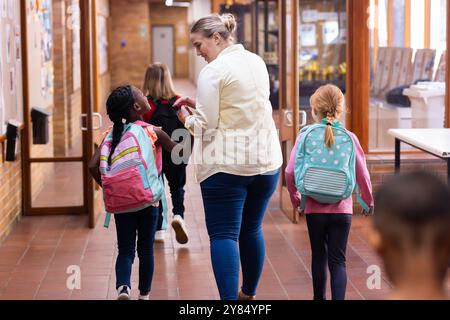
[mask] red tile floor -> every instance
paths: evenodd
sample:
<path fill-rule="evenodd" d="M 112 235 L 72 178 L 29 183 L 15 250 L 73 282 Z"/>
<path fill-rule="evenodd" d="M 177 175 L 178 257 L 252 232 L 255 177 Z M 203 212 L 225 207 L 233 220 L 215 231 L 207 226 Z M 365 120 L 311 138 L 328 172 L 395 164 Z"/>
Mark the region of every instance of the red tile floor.
<path fill-rule="evenodd" d="M 86 229 L 86 217 L 63 216 L 59 217 L 24 217 L 12 233 L 0 247 L 0 299 L 116 299 L 114 264 L 117 255 L 115 230 L 113 219 L 109 229 L 105 229 L 101 218 L 94 230 Z M 193 182 L 192 169 L 187 187 L 186 208 L 186 217 L 190 238 L 188 245 L 181 245 L 176 242 L 172 230 L 164 243 L 155 245 L 155 271 L 151 299 L 219 299 L 210 263 L 209 242 L 206 230 L 199 186 Z M 258 299 L 312 299 L 312 292 L 310 265 L 310 252 L 305 220 L 301 219 L 298 225 L 293 224 L 276 208 L 277 198 L 275 194 L 263 225 L 267 247 L 267 256 L 264 270 L 258 293 Z M 370 220 L 360 217 L 355 217 L 350 237 L 348 252 L 348 269 L 349 277 L 347 299 L 376 299 L 383 298 L 389 290 L 389 284 L 383 279 L 381 290 L 370 291 L 366 285 L 367 275 L 366 270 L 369 265 L 381 263 L 369 247 L 364 237 L 364 228 Z M 70 265 L 81 266 L 81 290 L 68 290 L 66 284 L 69 275 L 65 272 Z M 133 296 L 137 299 L 137 262 L 132 275 Z"/>
<path fill-rule="evenodd" d="M 113 218 L 109 229 L 104 229 L 102 216 L 95 229 L 86 229 L 87 218 L 76 216 L 60 216 L 56 217 L 26 217 L 21 220 L 7 239 L 0 246 L 0 300 L 13 299 L 59 299 L 116 299 L 114 265 L 117 253 L 115 229 Z M 151 299 L 184 299 L 202 300 L 219 298 L 215 284 L 209 256 L 209 241 L 206 229 L 199 185 L 195 184 L 190 168 L 187 187 L 186 202 L 186 218 L 190 239 L 186 246 L 176 243 L 172 229 L 164 244 L 155 244 L 155 269 Z M 311 260 L 308 236 L 304 217 L 297 225 L 292 224 L 277 207 L 277 194 L 273 198 L 263 226 L 267 248 L 266 261 L 258 292 L 258 299 L 312 299 L 312 286 L 310 266 Z M 355 216 L 351 230 L 347 254 L 348 278 L 347 299 L 384 299 L 390 290 L 390 284 L 383 278 L 380 290 L 369 290 L 366 284 L 368 276 L 366 272 L 369 265 L 381 265 L 379 259 L 365 240 L 364 231 L 370 221 L 366 218 Z M 79 266 L 81 271 L 81 289 L 69 290 L 66 284 L 68 279 L 67 268 L 72 265 Z M 132 297 L 137 298 L 137 264 L 135 262 L 132 279 Z M 188 82 L 178 82 L 176 86 L 190 89 Z"/>

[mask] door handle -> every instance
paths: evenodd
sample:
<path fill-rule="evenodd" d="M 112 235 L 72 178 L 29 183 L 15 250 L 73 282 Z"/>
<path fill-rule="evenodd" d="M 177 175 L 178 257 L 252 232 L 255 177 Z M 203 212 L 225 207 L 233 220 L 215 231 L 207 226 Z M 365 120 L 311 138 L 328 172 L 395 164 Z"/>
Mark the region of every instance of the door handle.
<path fill-rule="evenodd" d="M 93 118 L 97 118 L 98 120 L 98 122 L 97 126 L 93 126 L 92 130 L 95 131 L 95 130 L 99 130 L 103 125 L 103 119 L 100 113 L 92 113 Z M 80 117 L 80 127 L 81 131 L 88 131 L 87 124 L 85 127 L 85 125 L 87 122 L 87 114 L 81 114 Z"/>
<path fill-rule="evenodd" d="M 300 127 L 302 127 L 306 125 L 307 123 L 307 115 L 306 111 L 300 111 L 299 114 L 301 115 L 300 118 L 301 119 L 300 123 Z"/>
<path fill-rule="evenodd" d="M 80 117 L 80 127 L 81 131 L 87 131 L 87 125 L 85 128 L 84 124 L 87 123 L 87 114 L 81 114 Z"/>
<path fill-rule="evenodd" d="M 293 113 L 294 112 L 285 110 L 284 113 L 285 120 L 286 122 L 286 126 L 289 127 L 293 127 Z"/>
<path fill-rule="evenodd" d="M 286 126 L 289 127 L 293 127 L 293 112 L 291 111 L 285 111 L 284 114 L 286 122 Z M 306 111 L 299 111 L 300 119 L 301 120 L 299 124 L 301 128 L 307 124 L 307 115 Z"/>
<path fill-rule="evenodd" d="M 93 118 L 97 118 L 98 120 L 98 125 L 93 127 L 94 132 L 96 130 L 97 130 L 101 129 L 103 125 L 103 119 L 101 114 L 96 112 L 92 114 L 93 116 Z"/>

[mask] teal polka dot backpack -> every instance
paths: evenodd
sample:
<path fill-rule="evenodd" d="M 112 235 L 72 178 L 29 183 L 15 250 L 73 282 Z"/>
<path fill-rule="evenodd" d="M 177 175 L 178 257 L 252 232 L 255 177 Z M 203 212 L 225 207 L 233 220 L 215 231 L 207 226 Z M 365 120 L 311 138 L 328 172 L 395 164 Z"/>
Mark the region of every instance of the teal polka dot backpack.
<path fill-rule="evenodd" d="M 334 204 L 351 197 L 354 190 L 356 190 L 358 201 L 366 213 L 370 210 L 360 196 L 356 182 L 355 169 L 355 147 L 352 138 L 342 125 L 337 121 L 331 124 L 335 139 L 335 142 L 331 148 L 326 147 L 324 139 L 328 121 L 324 118 L 321 123 L 305 127 L 299 132 L 302 136 L 297 147 L 295 163 L 295 181 L 297 188 L 303 199 L 307 199 L 305 196 L 312 198 L 320 203 L 329 204 Z M 306 201 L 301 201 L 301 210 L 305 208 Z"/>

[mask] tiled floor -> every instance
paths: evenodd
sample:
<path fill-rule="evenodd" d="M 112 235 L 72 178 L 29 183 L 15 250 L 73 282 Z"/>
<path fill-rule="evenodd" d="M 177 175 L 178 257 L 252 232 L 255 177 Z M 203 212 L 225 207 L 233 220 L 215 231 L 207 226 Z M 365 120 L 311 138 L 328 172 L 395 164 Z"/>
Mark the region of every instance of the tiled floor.
<path fill-rule="evenodd" d="M 101 219 L 95 229 L 86 229 L 87 217 L 67 216 L 58 217 L 25 217 L 16 227 L 12 233 L 0 247 L 0 300 L 13 299 L 116 299 L 114 265 L 117 253 L 115 229 L 113 219 L 109 229 L 105 229 Z M 172 230 L 165 243 L 155 245 L 155 271 L 151 299 L 219 299 L 215 284 L 209 256 L 209 241 L 206 229 L 199 185 L 195 184 L 190 168 L 187 187 L 186 206 L 186 218 L 191 241 L 186 245 L 179 245 L 174 239 L 174 234 Z M 266 261 L 258 292 L 258 299 L 312 299 L 312 285 L 310 267 L 311 260 L 308 236 L 304 217 L 297 226 L 292 224 L 277 207 L 277 194 L 273 198 L 263 226 L 267 248 Z M 366 271 L 369 265 L 380 265 L 380 261 L 365 241 L 364 230 L 370 221 L 362 217 L 355 217 L 351 231 L 347 254 L 348 260 L 348 276 L 347 299 L 383 299 L 389 291 L 389 285 L 384 278 L 380 290 L 368 290 L 366 283 L 368 275 Z M 81 289 L 70 290 L 66 285 L 70 276 L 67 272 L 70 266 L 79 266 L 81 273 Z M 133 291 L 133 298 L 137 298 L 137 263 L 135 263 L 132 279 Z M 188 82 L 177 82 L 177 86 L 185 94 L 193 89 Z"/>
<path fill-rule="evenodd" d="M 112 299 L 116 298 L 115 285 L 114 264 L 117 252 L 115 230 L 113 220 L 109 229 L 105 229 L 100 220 L 95 229 L 91 230 L 85 227 L 86 217 L 64 216 L 66 217 L 29 217 L 22 219 L 8 239 L 0 246 L 0 299 Z M 164 244 L 156 244 L 155 269 L 152 295 L 152 299 L 218 299 L 209 257 L 209 242 L 206 230 L 199 186 L 193 182 L 191 170 L 187 185 L 186 212 L 190 241 L 186 246 L 175 243 L 173 230 Z M 277 198 L 275 194 L 265 220 L 264 229 L 267 248 L 267 257 L 263 274 L 258 293 L 258 299 L 311 299 L 312 295 L 309 242 L 304 218 L 297 226 L 293 224 L 276 208 Z M 348 252 L 348 268 L 349 278 L 347 299 L 374 299 L 383 298 L 389 290 L 389 284 L 383 280 L 381 290 L 370 291 L 366 285 L 367 277 L 366 270 L 369 265 L 379 264 L 379 260 L 368 246 L 364 238 L 364 229 L 369 220 L 361 217 L 355 217 L 350 237 Z M 69 275 L 66 268 L 73 265 L 81 267 L 81 290 L 69 290 L 66 285 Z M 137 263 L 135 263 L 133 278 L 133 288 L 137 283 Z M 133 290 L 133 297 L 137 297 L 137 291 Z"/>

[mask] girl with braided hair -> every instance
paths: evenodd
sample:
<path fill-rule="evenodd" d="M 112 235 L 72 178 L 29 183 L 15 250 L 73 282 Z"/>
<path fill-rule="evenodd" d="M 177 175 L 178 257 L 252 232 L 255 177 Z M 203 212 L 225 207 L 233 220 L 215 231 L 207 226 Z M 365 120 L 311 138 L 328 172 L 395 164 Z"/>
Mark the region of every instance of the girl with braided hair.
<path fill-rule="evenodd" d="M 136 251 L 136 235 L 137 237 L 137 251 L 139 259 L 139 300 L 148 300 L 151 286 L 154 268 L 154 259 L 153 246 L 159 212 L 158 207 L 153 205 L 136 212 L 128 212 L 114 215 L 117 234 L 118 250 L 118 255 L 116 263 L 116 286 L 119 300 L 129 300 L 131 287 L 131 273 Z M 140 144 L 143 158 L 160 146 L 170 153 L 176 144 L 160 129 L 150 126 L 142 121 L 142 115 L 149 111 L 150 107 L 147 99 L 141 91 L 135 87 L 127 85 L 115 89 L 110 95 L 107 101 L 107 112 L 110 119 L 113 123 L 110 153 L 108 159 L 108 167 L 112 162 L 112 156 L 122 137 L 133 126 L 138 125 L 145 128 L 141 135 L 146 135 L 142 141 L 148 142 L 148 146 Z M 90 172 L 98 184 L 102 185 L 100 170 L 100 148 L 98 148 L 89 164 Z M 147 164 L 155 160 L 152 156 L 149 160 L 144 158 Z"/>
<path fill-rule="evenodd" d="M 343 300 L 345 296 L 347 279 L 346 270 L 346 248 L 352 220 L 353 208 L 352 197 L 332 204 L 321 203 L 310 197 L 301 197 L 295 183 L 295 169 L 296 157 L 304 131 L 298 137 L 285 172 L 287 185 L 294 208 L 299 208 L 302 202 L 306 202 L 305 211 L 312 253 L 312 272 L 314 295 L 315 300 L 326 300 L 327 264 L 330 271 L 332 300 Z M 345 152 L 336 138 L 332 126 L 337 125 L 344 110 L 345 99 L 343 94 L 339 88 L 333 85 L 326 85 L 319 88 L 310 99 L 313 117 L 316 123 L 326 123 L 326 127 L 323 141 L 329 153 L 334 152 L 330 149 L 336 144 L 336 148 L 342 150 L 342 156 Z M 356 136 L 347 130 L 352 139 L 356 156 L 355 167 L 356 180 L 362 198 L 369 207 L 373 208 L 373 201 L 370 177 L 366 164 L 364 152 Z"/>

